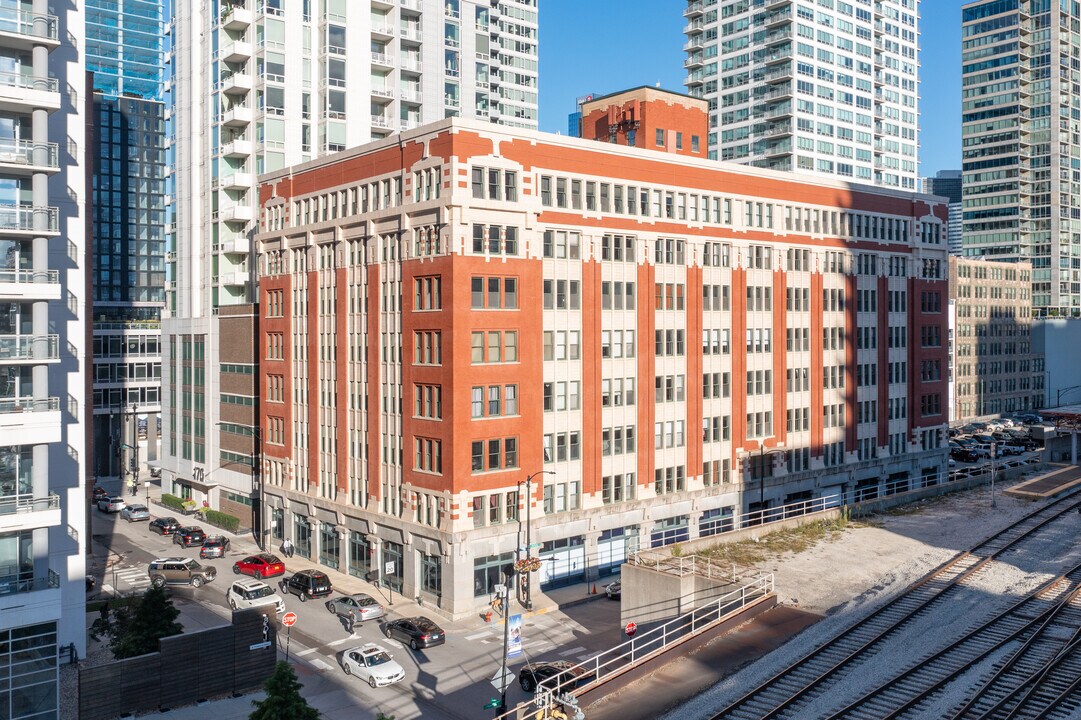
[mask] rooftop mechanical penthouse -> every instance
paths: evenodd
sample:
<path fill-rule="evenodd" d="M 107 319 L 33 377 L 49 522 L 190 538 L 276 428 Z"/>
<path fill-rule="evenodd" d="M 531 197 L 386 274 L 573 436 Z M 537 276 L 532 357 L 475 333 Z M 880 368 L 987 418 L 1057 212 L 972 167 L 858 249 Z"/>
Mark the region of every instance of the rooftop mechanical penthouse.
<path fill-rule="evenodd" d="M 946 205 L 937 198 L 458 119 L 450 119 L 262 178 L 258 242 L 264 497 L 277 538 L 290 537 L 301 555 L 354 575 L 377 569 L 399 591 L 458 617 L 488 603 L 503 566 L 524 556 L 527 515 L 541 569 L 525 575 L 534 591 L 611 574 L 634 549 L 720 533 L 769 509 L 831 496 L 852 501 L 939 482 L 945 465 L 947 299 Z"/>

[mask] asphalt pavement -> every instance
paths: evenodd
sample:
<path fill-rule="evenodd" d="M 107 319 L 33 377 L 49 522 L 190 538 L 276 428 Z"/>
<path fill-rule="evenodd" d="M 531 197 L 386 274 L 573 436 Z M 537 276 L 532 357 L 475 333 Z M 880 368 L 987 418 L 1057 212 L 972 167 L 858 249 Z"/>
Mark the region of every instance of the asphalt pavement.
<path fill-rule="evenodd" d="M 281 658 L 287 651 L 306 687 L 305 696 L 330 720 L 363 717 L 381 712 L 401 720 L 409 718 L 454 719 L 487 716 L 482 706 L 498 693 L 489 682 L 500 666 L 502 647 L 502 624 L 486 624 L 480 616 L 452 624 L 428 613 L 447 633 L 447 644 L 415 652 L 383 635 L 380 620 L 369 621 L 350 630 L 319 600 L 303 602 L 295 595 L 283 594 L 287 610 L 299 615 L 295 626 L 279 634 Z M 585 660 L 621 641 L 619 604 L 604 599 L 579 605 L 574 599 L 588 599 L 580 586 L 561 610 L 550 597 L 534 613 L 523 613 L 523 655 L 508 664 L 515 676 L 527 660 Z M 158 557 L 184 556 L 198 559 L 199 547 L 185 549 L 150 531 L 146 521 L 129 523 L 114 515 L 93 511 L 94 569 L 102 596 L 145 590 L 148 585 L 147 562 Z M 234 576 L 233 562 L 258 550 L 252 540 L 223 533 L 232 540 L 225 558 L 199 561 L 217 568 L 217 579 L 199 589 L 178 585 L 169 588 L 187 630 L 213 626 L 215 616 L 224 624 L 230 619 L 225 595 Z M 348 648 L 371 641 L 385 646 L 406 671 L 402 682 L 376 690 L 343 672 L 339 659 Z M 368 592 L 386 607 L 389 619 L 425 614 L 424 609 L 396 595 L 393 601 L 373 585 L 295 557 L 286 560 L 287 574 L 305 567 L 318 567 L 330 574 L 336 593 Z M 251 711 L 250 700 L 224 700 L 167 713 L 164 717 L 213 717 L 217 720 L 245 719 Z M 515 682 L 507 691 L 508 708 L 530 699 Z M 150 503 L 152 517 L 169 516 L 169 510 Z M 276 589 L 278 577 L 266 581 Z M 142 494 L 131 502 L 146 502 Z M 219 531 L 203 526 L 211 534 Z"/>

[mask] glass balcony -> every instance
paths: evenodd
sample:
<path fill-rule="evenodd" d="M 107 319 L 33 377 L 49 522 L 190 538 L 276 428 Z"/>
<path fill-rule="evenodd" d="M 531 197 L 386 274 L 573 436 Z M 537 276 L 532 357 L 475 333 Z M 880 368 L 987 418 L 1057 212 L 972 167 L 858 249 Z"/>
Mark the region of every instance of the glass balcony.
<path fill-rule="evenodd" d="M 0 86 L 4 86 L 24 90 L 33 90 L 51 92 L 58 92 L 58 80 L 52 77 L 46 78 L 38 78 L 20 73 L 4 72 L 0 72 Z"/>
<path fill-rule="evenodd" d="M 21 205 L 0 205 L 0 232 L 11 231 L 31 232 L 35 231 L 55 233 L 59 231 L 58 224 L 58 211 L 56 207 Z M 37 223 L 40 217 L 40 224 Z"/>
<path fill-rule="evenodd" d="M 15 567 L 8 567 L 0 566 L 0 596 L 5 595 L 59 588 L 60 582 L 59 574 L 49 568 L 46 575 L 38 577 L 34 577 L 32 569 L 22 569 Z"/>
<path fill-rule="evenodd" d="M 0 166 L 4 166 L 4 170 L 11 169 L 17 170 L 22 167 L 30 168 L 35 167 L 43 167 L 55 170 L 59 170 L 58 155 L 58 147 L 56 143 L 36 143 L 25 140 L 1 140 L 0 145 Z"/>
<path fill-rule="evenodd" d="M 38 511 L 55 510 L 59 509 L 60 497 L 54 493 L 47 496 L 36 498 L 30 495 L 0 495 L 0 515 L 6 515 Z"/>
<path fill-rule="evenodd" d="M 37 336 L 29 335 L 0 335 L 0 363 L 36 361 L 59 361 L 59 336 L 55 334 Z"/>
<path fill-rule="evenodd" d="M 59 411 L 59 398 L 55 397 L 36 399 L 28 397 L 20 398 L 8 398 L 0 399 L 0 414 L 55 411 Z"/>
<path fill-rule="evenodd" d="M 20 10 L 13 8 L 0 8 L 0 32 L 10 33 L 40 40 L 53 41 L 49 44 L 58 43 L 58 27 L 57 16 Z"/>

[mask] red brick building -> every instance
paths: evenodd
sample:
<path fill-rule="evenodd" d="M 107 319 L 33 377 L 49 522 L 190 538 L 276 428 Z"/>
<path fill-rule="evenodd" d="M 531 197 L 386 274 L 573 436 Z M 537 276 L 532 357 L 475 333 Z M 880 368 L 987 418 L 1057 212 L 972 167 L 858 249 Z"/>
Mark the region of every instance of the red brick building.
<path fill-rule="evenodd" d="M 807 502 L 831 504 L 919 487 L 942 479 L 945 465 L 947 296 L 946 207 L 935 198 L 450 118 L 385 140 L 263 177 L 259 236 L 264 499 L 277 536 L 290 537 L 302 555 L 354 575 L 391 566 L 390 583 L 455 617 L 487 603 L 501 568 L 516 556 L 527 505 L 543 568 L 530 576 L 538 590 L 613 572 L 634 549 L 724 532 L 786 505 L 795 513 Z"/>
<path fill-rule="evenodd" d="M 644 86 L 596 98 L 582 104 L 582 138 L 700 158 L 707 158 L 708 103 L 702 99 L 657 88 Z"/>

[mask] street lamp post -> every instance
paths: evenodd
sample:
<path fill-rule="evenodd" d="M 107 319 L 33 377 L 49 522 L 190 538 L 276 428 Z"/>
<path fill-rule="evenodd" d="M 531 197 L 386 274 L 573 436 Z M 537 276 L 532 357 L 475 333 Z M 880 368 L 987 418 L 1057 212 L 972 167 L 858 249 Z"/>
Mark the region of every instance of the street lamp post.
<path fill-rule="evenodd" d="M 766 450 L 764 440 L 760 445 L 760 458 L 758 470 L 760 474 L 759 483 L 760 496 L 759 501 L 759 516 L 760 524 L 765 522 L 764 513 L 764 489 L 767 476 L 765 463 L 767 456 L 771 456 L 776 454 L 785 455 L 787 452 L 781 449 Z"/>
<path fill-rule="evenodd" d="M 526 558 L 530 558 L 531 544 L 531 517 L 532 493 L 531 487 L 533 479 L 540 475 L 556 475 L 555 471 L 547 470 L 541 470 L 528 475 L 524 481 L 519 481 L 518 486 L 519 497 L 521 498 L 521 486 L 526 484 L 526 492 L 525 503 L 526 509 Z M 522 574 L 526 579 L 525 591 L 523 596 L 521 581 L 516 584 L 516 596 L 520 605 L 528 609 L 532 609 L 531 594 L 531 582 L 528 573 Z M 521 545 L 522 522 L 519 512 L 518 523 L 518 533 L 516 549 L 516 562 L 521 560 Z"/>
<path fill-rule="evenodd" d="M 131 485 L 131 495 L 135 495 L 137 491 L 139 471 L 138 430 L 138 422 L 137 411 L 138 407 L 136 403 L 132 403 L 131 409 L 132 415 L 132 446 L 133 456 L 131 464 L 131 472 L 132 476 Z"/>
<path fill-rule="evenodd" d="M 231 426 L 241 428 L 251 436 L 253 441 L 249 455 L 252 475 L 252 492 L 258 496 L 253 501 L 256 524 L 256 542 L 260 550 L 265 550 L 262 473 L 261 472 L 262 450 L 262 435 L 260 427 L 252 425 L 243 425 L 230 423 Z M 226 423 L 219 421 L 216 425 L 221 426 Z"/>
<path fill-rule="evenodd" d="M 507 674 L 507 658 L 509 646 L 509 602 L 511 585 L 514 580 L 515 570 L 511 564 L 503 568 L 505 583 L 503 607 L 503 617 L 504 625 L 501 679 L 500 683 L 501 689 L 500 703 L 498 709 L 498 714 L 501 715 L 507 711 L 506 694 L 508 684 L 504 682 Z"/>
<path fill-rule="evenodd" d="M 1074 390 L 1081 389 L 1081 385 L 1076 385 L 1063 388 L 1057 390 L 1056 401 L 1056 408 L 1061 406 L 1061 398 L 1064 394 Z"/>

